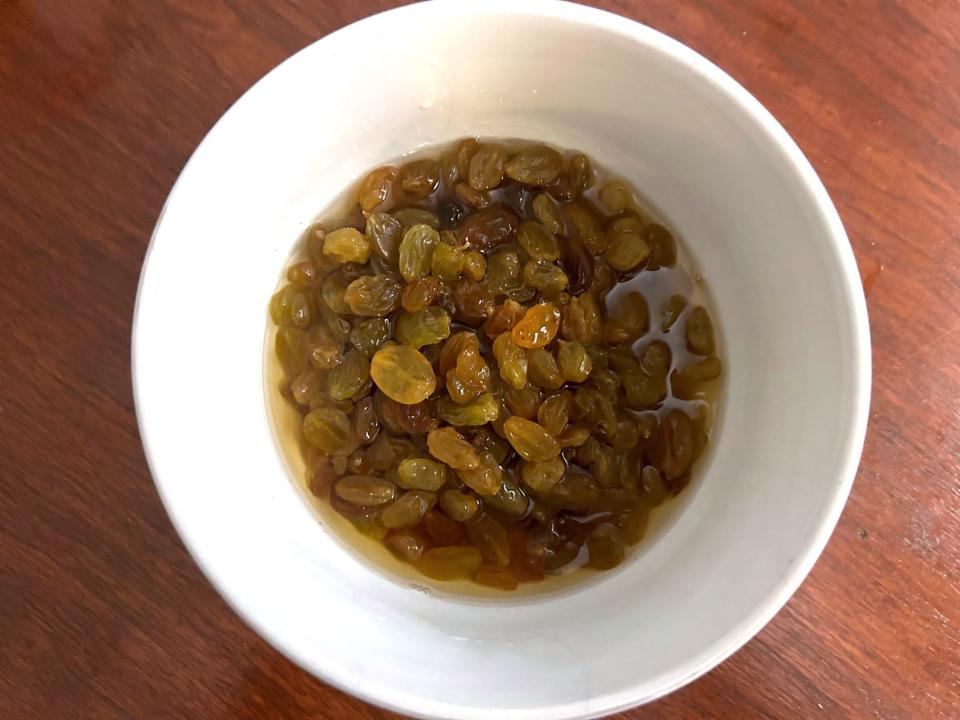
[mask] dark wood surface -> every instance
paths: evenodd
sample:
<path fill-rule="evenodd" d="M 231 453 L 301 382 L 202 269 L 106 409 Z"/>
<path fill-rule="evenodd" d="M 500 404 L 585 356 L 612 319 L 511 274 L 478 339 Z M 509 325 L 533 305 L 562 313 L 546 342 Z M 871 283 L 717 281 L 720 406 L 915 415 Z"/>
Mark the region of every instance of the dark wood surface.
<path fill-rule="evenodd" d="M 229 610 L 190 560 L 157 499 L 139 442 L 131 396 L 129 350 L 131 317 L 140 266 L 157 213 L 186 159 L 212 123 L 253 81 L 303 45 L 353 20 L 394 5 L 384 0 L 305 0 L 0 0 L 0 566 L 0 718 L 393 718 L 316 681 L 276 653 Z M 714 0 L 604 0 L 600 5 L 658 28 L 693 47 L 731 73 L 780 119 L 819 171 L 845 222 L 868 289 L 874 360 L 873 406 L 865 453 L 849 504 L 824 555 L 794 599 L 755 639 L 718 669 L 669 697 L 621 718 L 818 718 L 935 719 L 960 717 L 960 30 L 960 4 L 952 0 L 817 2 Z"/>

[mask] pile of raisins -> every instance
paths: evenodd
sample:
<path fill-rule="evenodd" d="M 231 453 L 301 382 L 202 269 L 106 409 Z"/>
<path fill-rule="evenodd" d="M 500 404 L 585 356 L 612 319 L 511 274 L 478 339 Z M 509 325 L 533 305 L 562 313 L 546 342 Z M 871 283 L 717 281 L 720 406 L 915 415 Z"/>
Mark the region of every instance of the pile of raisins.
<path fill-rule="evenodd" d="M 666 228 L 645 218 L 626 183 L 614 179 L 594 188 L 595 172 L 585 154 L 563 154 L 543 144 L 504 145 L 468 138 L 440 155 L 375 169 L 357 187 L 355 199 L 336 226 L 314 225 L 307 230 L 302 254 L 287 267 L 287 282 L 270 301 L 270 314 L 277 327 L 275 350 L 285 376 L 280 393 L 303 414 L 301 448 L 308 466 L 308 487 L 365 534 L 382 541 L 396 556 L 435 580 L 463 578 L 505 590 L 579 564 L 603 570 L 615 566 L 644 534 L 649 511 L 686 486 L 694 462 L 708 442 L 709 406 L 721 370 L 710 314 L 675 294 L 651 316 L 644 294 L 615 286 L 637 275 L 677 266 L 676 240 Z M 682 367 L 668 341 L 672 337 L 683 349 Z"/>

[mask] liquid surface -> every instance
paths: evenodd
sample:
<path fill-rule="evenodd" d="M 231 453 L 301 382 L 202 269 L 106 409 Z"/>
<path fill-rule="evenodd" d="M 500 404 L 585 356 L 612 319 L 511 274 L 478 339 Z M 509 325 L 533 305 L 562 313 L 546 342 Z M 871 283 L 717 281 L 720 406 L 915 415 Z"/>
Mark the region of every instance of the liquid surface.
<path fill-rule="evenodd" d="M 270 305 L 272 352 L 267 364 L 280 444 L 335 532 L 381 564 L 388 553 L 421 576 L 448 586 L 476 585 L 503 591 L 563 575 L 572 578 L 617 566 L 686 486 L 708 442 L 721 369 L 712 322 L 694 282 L 678 261 L 677 241 L 638 204 L 634 191 L 625 182 L 595 171 L 587 157 L 532 143 L 467 140 L 372 171 L 307 230 Z"/>

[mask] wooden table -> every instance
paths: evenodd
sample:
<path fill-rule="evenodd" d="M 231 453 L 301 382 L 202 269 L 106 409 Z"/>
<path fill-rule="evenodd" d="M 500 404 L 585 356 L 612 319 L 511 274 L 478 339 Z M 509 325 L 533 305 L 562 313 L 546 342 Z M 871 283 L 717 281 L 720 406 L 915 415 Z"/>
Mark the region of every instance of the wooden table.
<path fill-rule="evenodd" d="M 394 718 L 323 685 L 276 653 L 237 618 L 207 583 L 184 549 L 158 500 L 139 443 L 130 386 L 129 342 L 132 311 L 141 261 L 161 205 L 189 154 L 213 122 L 257 78 L 303 45 L 353 20 L 393 5 L 386 0 L 203 0 L 34 0 L 0 1 L 0 591 L 0 718 Z M 820 2 L 795 0 L 605 0 L 597 4 L 663 30 L 704 54 L 732 74 L 780 119 L 819 171 L 845 222 L 867 286 L 874 350 L 874 395 L 866 449 L 852 496 L 827 550 L 798 593 L 768 627 L 731 659 L 689 687 L 623 718 L 823 718 L 931 719 L 960 717 L 960 61 L 960 4 L 953 0 Z"/>

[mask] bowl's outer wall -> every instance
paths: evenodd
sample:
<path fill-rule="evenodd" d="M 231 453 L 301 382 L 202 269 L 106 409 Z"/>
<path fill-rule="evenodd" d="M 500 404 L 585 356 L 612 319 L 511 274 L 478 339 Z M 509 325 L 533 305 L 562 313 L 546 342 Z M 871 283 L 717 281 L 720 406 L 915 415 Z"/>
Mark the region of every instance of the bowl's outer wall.
<path fill-rule="evenodd" d="M 134 379 L 139 419 L 149 461 L 167 509 L 196 560 L 236 610 L 275 646 L 324 679 L 372 701 L 414 715 L 467 718 L 568 718 L 603 714 L 659 696 L 709 669 L 746 641 L 780 608 L 814 563 L 836 521 L 856 470 L 866 422 L 870 368 L 865 305 L 849 246 L 833 207 L 812 169 L 778 124 L 739 86 L 695 53 L 647 28 L 606 13 L 564 3 L 437 3 L 410 6 L 354 24 L 309 47 L 269 74 L 229 111 L 200 146 L 172 192 L 157 228 L 141 281 L 134 334 Z M 551 599 L 487 604 L 438 598 L 394 583 L 350 557 L 321 528 L 288 479 L 272 441 L 260 382 L 265 305 L 297 234 L 333 196 L 365 169 L 417 147 L 472 134 L 546 139 L 560 146 L 580 148 L 631 180 L 678 231 L 700 266 L 716 305 L 728 372 L 719 439 L 695 496 L 662 540 L 601 583 Z M 209 281 L 210 266 L 231 278 L 230 313 L 217 312 L 217 324 L 197 323 L 197 308 L 220 306 L 223 289 Z M 209 388 L 214 372 L 219 393 L 213 416 Z"/>

